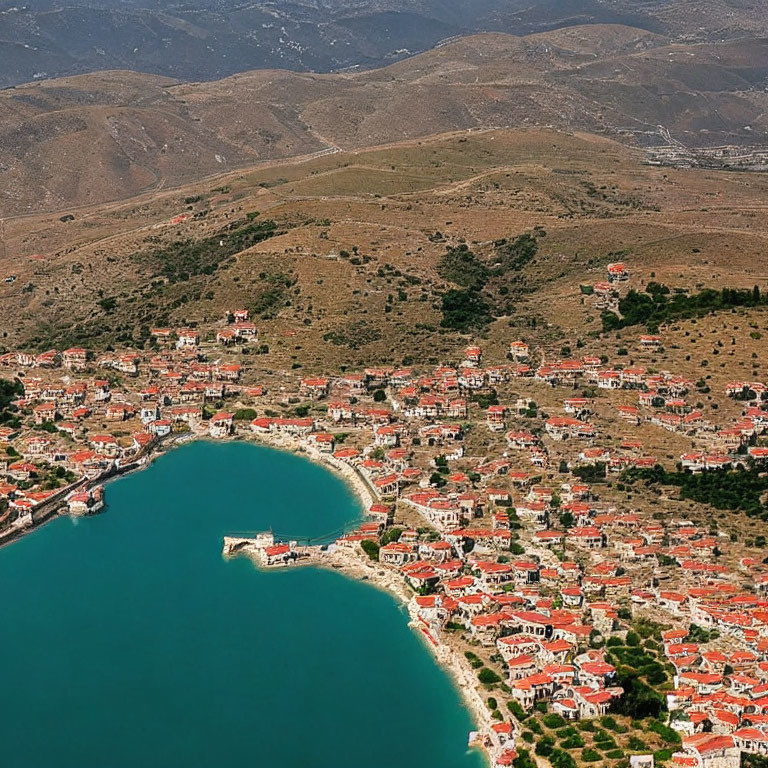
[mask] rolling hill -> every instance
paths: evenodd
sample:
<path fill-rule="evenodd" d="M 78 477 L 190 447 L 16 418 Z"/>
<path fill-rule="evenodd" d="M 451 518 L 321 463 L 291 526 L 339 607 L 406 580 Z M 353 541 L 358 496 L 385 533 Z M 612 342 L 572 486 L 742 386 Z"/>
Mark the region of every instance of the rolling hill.
<path fill-rule="evenodd" d="M 661 168 L 642 164 L 642 151 L 593 135 L 531 129 L 464 132 L 412 140 L 381 148 L 346 151 L 302 161 L 279 162 L 225 174 L 211 181 L 156 191 L 123 202 L 91 207 L 64 223 L 57 212 L 4 219 L 0 257 L 0 323 L 3 345 L 41 349 L 81 344 L 99 350 L 148 344 L 150 327 L 210 326 L 234 307 L 249 307 L 268 350 L 261 364 L 284 371 L 297 364 L 313 372 L 373 364 L 454 359 L 468 339 L 461 331 L 442 327 L 441 301 L 454 282 L 440 263 L 448 248 L 465 244 L 487 265 L 498 261 L 497 242 L 533 232 L 540 246 L 532 261 L 507 266 L 483 289 L 494 319 L 481 333 L 485 346 L 502 351 L 511 334 L 534 338 L 554 347 L 586 340 L 600 328 L 600 312 L 578 287 L 605 279 L 606 264 L 621 258 L 631 265 L 636 287 L 651 279 L 682 289 L 766 285 L 768 174 Z"/>
<path fill-rule="evenodd" d="M 86 206 L 128 197 L 266 161 L 386 144 L 444 132 L 494 127 L 519 128 L 542 126 L 596 133 L 646 147 L 673 141 L 692 148 L 727 144 L 748 147 L 766 144 L 766 78 L 768 74 L 768 40 L 756 39 L 719 43 L 673 44 L 656 34 L 632 27 L 592 25 L 568 28 L 521 37 L 499 34 L 465 37 L 378 70 L 335 74 L 298 73 L 285 70 L 256 70 L 215 82 L 183 83 L 167 78 L 117 70 L 35 83 L 0 91 L 0 210 L 6 215 Z"/>

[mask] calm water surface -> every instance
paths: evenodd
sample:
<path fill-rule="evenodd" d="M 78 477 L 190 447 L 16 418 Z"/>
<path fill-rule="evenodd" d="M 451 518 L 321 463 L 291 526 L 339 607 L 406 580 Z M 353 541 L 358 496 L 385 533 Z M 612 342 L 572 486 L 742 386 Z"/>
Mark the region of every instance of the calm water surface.
<path fill-rule="evenodd" d="M 322 536 L 359 517 L 357 500 L 336 476 L 300 458 L 249 444 L 195 443 L 162 456 L 152 467 L 108 485 L 106 514 L 81 520 L 59 519 L 0 552 L 0 644 L 3 672 L 0 684 L 0 764 L 5 768 L 203 768 L 215 766 L 254 766 L 273 768 L 480 768 L 481 756 L 465 751 L 470 720 L 451 684 L 407 625 L 402 610 L 388 595 L 329 571 L 308 568 L 260 574 L 247 559 L 224 560 L 220 553 L 224 534 L 272 528 L 280 534 Z"/>

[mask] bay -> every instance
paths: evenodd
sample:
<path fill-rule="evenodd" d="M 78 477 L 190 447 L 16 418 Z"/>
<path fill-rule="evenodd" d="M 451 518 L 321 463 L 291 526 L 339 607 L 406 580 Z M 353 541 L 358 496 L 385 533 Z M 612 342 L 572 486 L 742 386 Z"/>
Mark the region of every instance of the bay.
<path fill-rule="evenodd" d="M 336 475 L 302 458 L 253 444 L 197 442 L 164 454 L 148 468 L 107 485 L 107 512 L 90 518 L 56 520 L 0 551 L 0 647 L 2 654 L 0 740 L 4 768 L 200 768 L 249 765 L 282 768 L 479 768 L 483 758 L 465 748 L 471 721 L 447 675 L 438 668 L 419 638 L 407 627 L 405 611 L 386 593 L 333 572 L 310 567 L 260 573 L 246 558 L 222 558 L 222 536 L 271 528 L 279 534 L 334 538 L 340 528 L 360 518 L 357 498 Z"/>

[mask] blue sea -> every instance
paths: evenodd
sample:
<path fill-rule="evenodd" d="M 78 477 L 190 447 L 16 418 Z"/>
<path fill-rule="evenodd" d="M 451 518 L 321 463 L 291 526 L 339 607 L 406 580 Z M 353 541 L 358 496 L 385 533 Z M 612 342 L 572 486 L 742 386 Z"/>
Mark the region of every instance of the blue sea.
<path fill-rule="evenodd" d="M 0 551 L 0 654 L 0 767 L 5 768 L 204 768 L 234 766 L 287 768 L 480 768 L 482 756 L 465 748 L 471 721 L 450 681 L 406 622 L 404 610 L 387 594 L 333 572 L 313 568 L 260 572 L 245 558 L 224 559 L 221 554 L 223 535 L 273 529 L 277 534 L 333 538 L 341 527 L 360 518 L 357 498 L 336 475 L 299 457 L 250 444 L 197 442 L 164 454 L 150 467 L 106 486 L 107 512 L 77 520 L 62 517 Z"/>

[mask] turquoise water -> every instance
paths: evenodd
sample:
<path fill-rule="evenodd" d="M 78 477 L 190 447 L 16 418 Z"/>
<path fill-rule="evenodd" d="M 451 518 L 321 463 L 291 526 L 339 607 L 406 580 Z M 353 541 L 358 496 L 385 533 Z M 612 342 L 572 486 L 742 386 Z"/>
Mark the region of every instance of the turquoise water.
<path fill-rule="evenodd" d="M 481 756 L 465 751 L 470 720 L 451 684 L 407 625 L 402 609 L 386 594 L 333 572 L 306 568 L 262 573 L 245 558 L 223 559 L 220 553 L 223 534 L 272 528 L 279 533 L 321 536 L 358 517 L 357 500 L 336 476 L 298 457 L 247 444 L 196 443 L 166 454 L 148 469 L 108 485 L 106 514 L 81 520 L 59 519 L 0 551 L 2 677 L 0 681 L 0 764 L 5 768 L 209 768 L 213 766 L 254 766 L 273 768 L 479 768 Z"/>

